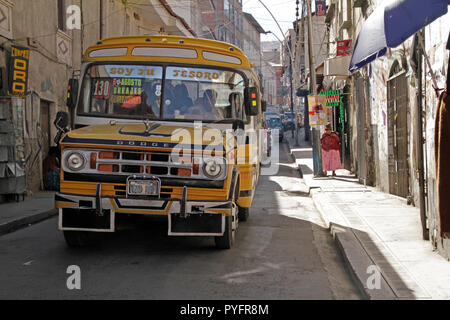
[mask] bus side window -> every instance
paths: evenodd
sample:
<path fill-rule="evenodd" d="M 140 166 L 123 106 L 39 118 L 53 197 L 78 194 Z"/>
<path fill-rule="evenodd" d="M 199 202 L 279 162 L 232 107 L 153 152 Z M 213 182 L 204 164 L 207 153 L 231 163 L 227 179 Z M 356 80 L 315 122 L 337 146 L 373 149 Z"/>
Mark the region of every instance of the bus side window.
<path fill-rule="evenodd" d="M 229 105 L 225 107 L 224 117 L 227 119 L 232 118 L 234 118 L 235 102 L 235 93 L 231 93 L 229 96 Z"/>
<path fill-rule="evenodd" d="M 243 106 L 243 99 L 241 94 L 239 93 L 231 93 L 229 97 L 230 105 L 227 109 L 227 118 L 240 119 L 244 119 L 245 115 L 244 109 Z"/>

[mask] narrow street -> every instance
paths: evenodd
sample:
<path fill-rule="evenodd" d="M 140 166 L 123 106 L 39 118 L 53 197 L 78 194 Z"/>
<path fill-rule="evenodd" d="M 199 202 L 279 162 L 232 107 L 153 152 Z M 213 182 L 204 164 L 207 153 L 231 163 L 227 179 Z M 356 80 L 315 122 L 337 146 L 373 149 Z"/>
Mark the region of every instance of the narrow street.
<path fill-rule="evenodd" d="M 82 249 L 71 249 L 67 247 L 61 232 L 57 230 L 57 217 L 0 237 L 0 253 L 2 260 L 0 267 L 0 299 L 259 299 L 361 299 L 360 294 L 346 271 L 338 249 L 329 232 L 325 227 L 289 155 L 287 146 L 285 142 L 280 147 L 280 166 L 277 176 L 261 176 L 248 222 L 240 223 L 235 244 L 231 250 L 216 250 L 212 238 L 167 237 L 167 221 L 161 218 L 137 219 L 123 226 L 118 233 L 106 235 L 100 244 Z M 66 285 L 69 276 L 66 272 L 69 265 L 79 266 L 81 270 L 81 290 L 69 290 Z"/>
<path fill-rule="evenodd" d="M 151 317 L 163 308 L 164 319 L 219 318 L 285 319 L 275 313 L 306 314 L 304 300 L 359 300 L 450 300 L 450 97 L 450 0 L 144 0 L 54 1 L 0 0 L 1 21 L 0 84 L 0 300 L 86 300 L 140 300 L 145 300 L 146 315 Z M 313 303 L 314 312 L 337 314 L 337 308 L 319 308 Z M 282 138 L 279 148 L 270 144 Z"/>

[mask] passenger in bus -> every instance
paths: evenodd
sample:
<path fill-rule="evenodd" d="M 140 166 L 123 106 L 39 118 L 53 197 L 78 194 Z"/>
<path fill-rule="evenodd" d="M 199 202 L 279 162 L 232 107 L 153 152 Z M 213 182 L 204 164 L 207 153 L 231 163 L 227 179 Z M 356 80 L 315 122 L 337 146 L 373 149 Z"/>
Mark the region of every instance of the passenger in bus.
<path fill-rule="evenodd" d="M 147 108 L 147 113 L 154 114 L 156 118 L 157 117 L 159 116 L 160 112 L 161 90 L 161 84 L 159 83 L 155 83 L 153 84 L 149 83 L 144 85 L 144 90 L 147 96 L 145 102 L 146 100 Z"/>
<path fill-rule="evenodd" d="M 174 98 L 174 102 L 170 107 L 169 113 L 170 115 L 174 115 L 176 110 L 178 110 L 181 115 L 185 114 L 188 109 L 193 106 L 193 104 L 192 100 L 189 96 L 189 94 L 187 88 L 185 84 L 178 84 L 175 86 L 174 93 L 175 97 Z"/>
<path fill-rule="evenodd" d="M 148 102 L 152 100 L 152 97 L 149 97 L 147 91 L 143 90 L 140 97 L 140 103 L 137 107 L 136 109 L 136 113 L 145 117 L 149 117 L 153 119 L 158 118 L 158 117 L 154 110 L 153 111 L 153 106 L 152 102 L 148 103 Z"/>
<path fill-rule="evenodd" d="M 164 95 L 163 104 L 164 110 L 163 110 L 165 119 L 166 118 L 173 118 L 173 112 L 175 100 L 175 88 L 171 81 L 166 81 L 164 87 Z"/>
<path fill-rule="evenodd" d="M 216 102 L 217 94 L 215 90 L 209 89 L 204 91 L 203 98 L 197 99 L 193 107 L 189 108 L 185 114 L 185 118 L 189 119 L 210 120 L 221 120 L 225 117 L 219 112 L 215 106 Z"/>
<path fill-rule="evenodd" d="M 187 110 L 183 117 L 186 119 L 202 119 L 203 105 L 203 98 L 197 98 L 193 106 Z"/>
<path fill-rule="evenodd" d="M 149 118 L 153 119 L 158 118 L 159 110 L 154 111 L 155 104 L 156 100 L 153 96 L 152 91 L 145 90 L 145 86 L 139 95 L 128 95 L 125 99 L 124 103 L 122 103 L 120 108 L 117 111 L 117 113 L 127 115 L 136 115 L 141 116 L 145 118 Z"/>

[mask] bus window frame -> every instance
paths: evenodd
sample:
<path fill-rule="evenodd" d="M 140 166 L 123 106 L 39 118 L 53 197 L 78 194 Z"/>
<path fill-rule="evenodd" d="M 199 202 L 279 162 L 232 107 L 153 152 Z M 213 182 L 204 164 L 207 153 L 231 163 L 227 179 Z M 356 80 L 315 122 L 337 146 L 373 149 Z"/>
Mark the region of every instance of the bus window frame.
<path fill-rule="evenodd" d="M 246 88 L 250 86 L 250 80 L 243 70 L 237 68 L 202 64 L 191 64 L 172 62 L 133 61 L 94 61 L 86 64 L 80 87 L 79 98 L 77 101 L 76 112 L 76 116 L 84 117 L 103 118 L 113 118 L 119 120 L 129 120 L 142 121 L 146 120 L 145 118 L 121 117 L 112 117 L 106 113 L 105 115 L 80 112 L 81 103 L 85 101 L 81 94 L 84 87 L 86 79 L 86 75 L 92 66 L 99 65 L 121 64 L 122 65 L 135 65 L 137 64 L 145 66 L 158 66 L 162 67 L 161 92 L 160 103 L 162 106 L 165 86 L 166 79 L 165 79 L 167 67 L 206 68 L 235 72 L 241 75 L 244 80 L 244 93 Z M 193 123 L 196 121 L 200 121 L 206 123 L 217 123 L 217 120 L 205 120 L 162 118 L 163 108 L 160 108 L 160 118 L 156 119 L 149 119 L 152 121 L 178 122 L 189 123 Z M 222 124 L 232 123 L 237 119 L 225 119 L 219 122 Z M 251 118 L 256 116 L 246 115 L 247 120 L 243 123 L 247 125 L 251 122 Z M 247 102 L 244 97 L 244 110 Z M 91 94 L 89 99 L 92 99 Z"/>

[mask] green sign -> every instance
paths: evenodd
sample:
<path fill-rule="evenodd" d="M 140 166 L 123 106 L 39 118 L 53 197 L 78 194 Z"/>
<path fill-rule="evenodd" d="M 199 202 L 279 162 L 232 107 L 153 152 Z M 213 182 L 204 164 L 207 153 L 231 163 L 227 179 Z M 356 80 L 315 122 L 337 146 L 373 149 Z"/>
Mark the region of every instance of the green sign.
<path fill-rule="evenodd" d="M 329 107 L 336 107 L 340 106 L 340 91 L 338 90 L 332 90 L 330 91 L 322 91 L 321 90 L 320 95 L 325 96 L 327 97 L 327 101 L 326 105 Z"/>
<path fill-rule="evenodd" d="M 319 95 L 326 96 L 326 106 L 329 107 L 339 107 L 340 109 L 340 115 L 342 131 L 344 131 L 344 123 L 345 118 L 344 109 L 344 105 L 342 102 L 342 98 L 343 98 L 340 94 L 340 90 L 331 90 L 327 91 L 321 91 Z"/>

